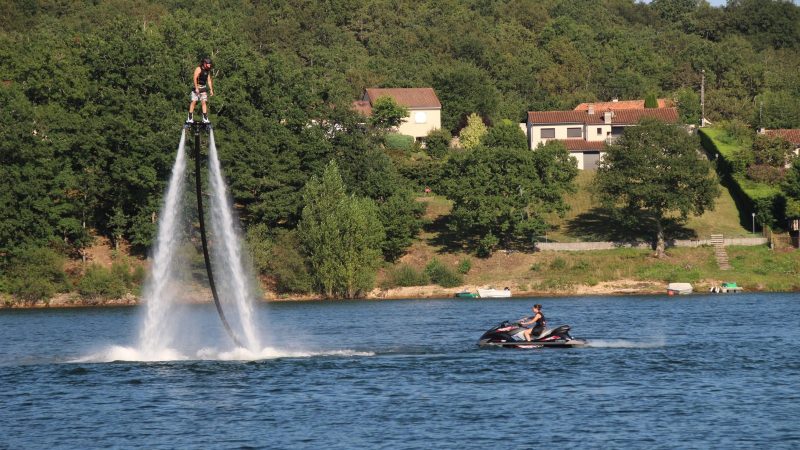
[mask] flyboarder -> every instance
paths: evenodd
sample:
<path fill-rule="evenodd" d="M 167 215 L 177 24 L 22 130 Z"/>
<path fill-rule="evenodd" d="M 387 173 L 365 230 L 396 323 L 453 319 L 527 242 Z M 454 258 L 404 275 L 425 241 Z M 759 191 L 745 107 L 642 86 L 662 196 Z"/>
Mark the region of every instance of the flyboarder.
<path fill-rule="evenodd" d="M 207 107 L 208 96 L 213 96 L 214 94 L 211 72 L 213 65 L 210 58 L 206 57 L 201 60 L 199 65 L 195 70 L 193 76 L 193 88 L 191 92 L 191 101 L 188 114 L 187 123 L 194 123 L 193 116 L 194 109 L 198 100 L 201 100 L 202 112 L 202 123 L 209 123 Z"/>

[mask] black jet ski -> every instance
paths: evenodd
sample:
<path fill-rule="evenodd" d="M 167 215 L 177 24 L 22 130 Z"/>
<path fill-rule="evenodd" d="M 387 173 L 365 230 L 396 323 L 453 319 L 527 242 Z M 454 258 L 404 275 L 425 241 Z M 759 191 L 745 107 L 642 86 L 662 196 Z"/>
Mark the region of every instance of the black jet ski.
<path fill-rule="evenodd" d="M 504 321 L 484 333 L 480 338 L 478 342 L 478 346 L 485 347 L 518 348 L 543 348 L 548 347 L 559 348 L 580 347 L 588 345 L 586 340 L 573 338 L 569 333 L 570 325 L 564 325 L 551 329 L 546 329 L 539 336 L 534 335 L 532 341 L 526 341 L 523 332 L 527 329 L 520 325 L 519 321 Z"/>

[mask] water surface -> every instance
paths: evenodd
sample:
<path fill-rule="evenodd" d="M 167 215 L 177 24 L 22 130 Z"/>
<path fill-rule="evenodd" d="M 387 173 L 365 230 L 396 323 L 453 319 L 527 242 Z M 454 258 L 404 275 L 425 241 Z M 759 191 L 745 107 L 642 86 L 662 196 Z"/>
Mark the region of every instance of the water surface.
<path fill-rule="evenodd" d="M 286 303 L 261 305 L 256 312 L 262 335 L 271 336 L 271 358 L 252 361 L 197 359 L 196 352 L 183 352 L 193 359 L 161 362 L 103 361 L 111 348 L 135 346 L 142 313 L 138 308 L 0 311 L 0 448 L 82 448 L 115 447 L 170 448 L 394 448 L 537 448 L 556 445 L 568 448 L 797 448 L 800 444 L 800 354 L 798 350 L 800 302 L 795 294 L 740 294 L 723 296 L 554 298 L 473 300 L 467 299 Z M 550 325 L 571 324 L 575 336 L 589 339 L 596 347 L 584 349 L 486 350 L 474 346 L 479 335 L 498 321 L 526 316 L 532 303 L 542 303 Z M 203 348 L 208 358 L 217 358 L 230 349 L 212 305 L 187 307 L 178 326 L 188 348 Z"/>

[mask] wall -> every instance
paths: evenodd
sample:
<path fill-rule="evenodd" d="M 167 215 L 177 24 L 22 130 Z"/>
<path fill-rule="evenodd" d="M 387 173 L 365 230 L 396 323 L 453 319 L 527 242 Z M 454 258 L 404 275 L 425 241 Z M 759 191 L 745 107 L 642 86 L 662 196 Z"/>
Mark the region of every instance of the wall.
<path fill-rule="evenodd" d="M 544 243 L 540 242 L 535 245 L 536 251 L 581 251 L 604 250 L 619 248 L 636 248 L 649 249 L 653 247 L 651 243 L 645 242 L 588 242 L 566 243 Z M 755 237 L 753 238 L 738 238 L 724 239 L 723 246 L 753 246 L 766 245 L 768 241 L 762 237 Z M 712 245 L 710 240 L 671 240 L 667 242 L 667 247 L 691 247 L 710 246 Z"/>
<path fill-rule="evenodd" d="M 441 128 L 441 109 L 413 109 L 409 108 L 409 117 L 404 118 L 402 123 L 398 128 L 398 133 L 413 136 L 416 138 L 425 138 L 431 130 Z M 423 112 L 427 115 L 425 123 L 415 123 L 415 116 L 417 112 Z"/>

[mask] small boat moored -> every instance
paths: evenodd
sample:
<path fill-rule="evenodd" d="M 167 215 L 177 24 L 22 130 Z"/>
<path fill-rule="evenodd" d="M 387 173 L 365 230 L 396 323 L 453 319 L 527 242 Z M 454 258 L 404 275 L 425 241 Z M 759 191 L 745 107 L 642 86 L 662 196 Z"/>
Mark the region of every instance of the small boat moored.
<path fill-rule="evenodd" d="M 462 291 L 455 294 L 455 298 L 478 298 L 479 296 L 478 294 L 473 292 L 467 291 Z"/>
<path fill-rule="evenodd" d="M 511 292 L 510 288 L 506 287 L 502 290 L 493 288 L 483 289 L 478 289 L 478 294 L 480 298 L 511 298 Z"/>
<path fill-rule="evenodd" d="M 689 283 L 669 283 L 667 287 L 667 294 L 671 296 L 674 295 L 685 295 L 693 293 L 693 286 Z"/>
<path fill-rule="evenodd" d="M 712 286 L 708 292 L 715 293 L 738 293 L 743 291 L 743 288 L 738 286 L 736 282 L 724 282 L 719 286 Z"/>

